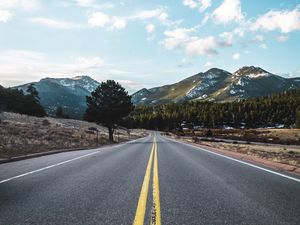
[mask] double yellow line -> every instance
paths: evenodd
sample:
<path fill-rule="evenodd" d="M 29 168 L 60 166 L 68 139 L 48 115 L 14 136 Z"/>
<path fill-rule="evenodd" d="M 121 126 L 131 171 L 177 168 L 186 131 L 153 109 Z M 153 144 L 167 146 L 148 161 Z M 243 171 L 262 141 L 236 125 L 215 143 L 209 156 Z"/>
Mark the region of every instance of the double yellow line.
<path fill-rule="evenodd" d="M 144 220 L 146 209 L 147 200 L 150 178 L 151 173 L 151 169 L 153 162 L 153 158 L 154 156 L 153 175 L 153 188 L 152 186 L 153 192 L 152 191 L 153 197 L 152 195 L 153 199 L 151 213 L 151 225 L 161 225 L 161 218 L 160 203 L 159 184 L 158 169 L 157 148 L 157 144 L 155 136 L 154 138 L 152 148 L 148 162 L 146 171 L 139 199 L 135 217 L 134 220 L 133 225 L 142 225 L 144 224 Z"/>

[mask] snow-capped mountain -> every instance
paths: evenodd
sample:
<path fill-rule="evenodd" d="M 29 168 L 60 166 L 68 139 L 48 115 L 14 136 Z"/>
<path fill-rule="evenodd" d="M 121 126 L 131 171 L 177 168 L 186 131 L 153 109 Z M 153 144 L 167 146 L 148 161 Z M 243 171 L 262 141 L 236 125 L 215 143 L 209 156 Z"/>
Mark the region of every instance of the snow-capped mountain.
<path fill-rule="evenodd" d="M 203 100 L 220 102 L 237 100 L 263 96 L 295 88 L 300 88 L 300 78 L 284 78 L 266 71 L 261 68 L 252 66 L 248 66 L 240 69 L 233 73 L 216 68 L 211 69 L 203 73 L 199 73 L 174 84 L 148 89 L 143 89 L 133 94 L 132 99 L 134 104 L 156 104 L 172 102 L 180 102 L 188 100 Z"/>
<path fill-rule="evenodd" d="M 39 93 L 40 101 L 43 106 L 50 115 L 54 115 L 56 111 L 57 107 L 62 106 L 66 114 L 70 115 L 73 118 L 81 118 L 86 109 L 86 96 L 87 96 L 98 87 L 99 83 L 88 76 L 78 76 L 73 78 L 46 78 L 42 79 L 38 82 L 34 82 L 36 88 Z M 30 83 L 24 85 L 16 87 L 26 92 L 27 88 Z"/>

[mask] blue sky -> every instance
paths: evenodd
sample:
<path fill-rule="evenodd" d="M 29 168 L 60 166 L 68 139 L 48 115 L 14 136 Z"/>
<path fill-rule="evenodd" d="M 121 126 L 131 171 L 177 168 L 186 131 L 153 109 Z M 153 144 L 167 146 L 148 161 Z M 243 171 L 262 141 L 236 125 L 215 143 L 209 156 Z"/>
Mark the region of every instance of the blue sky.
<path fill-rule="evenodd" d="M 113 1 L 81 0 L 0 0 L 0 84 L 6 86 L 12 86 L 38 80 L 44 77 L 73 77 L 79 75 L 88 75 L 99 81 L 110 79 L 115 79 L 125 86 L 131 93 L 143 87 L 151 87 L 175 82 L 194 74 L 205 71 L 213 67 L 221 68 L 232 72 L 245 65 L 252 65 L 259 66 L 273 73 L 288 77 L 295 76 L 300 76 L 299 54 L 300 50 L 300 0 L 169 0 L 161 1 L 153 0 L 149 1 L 135 0 Z"/>

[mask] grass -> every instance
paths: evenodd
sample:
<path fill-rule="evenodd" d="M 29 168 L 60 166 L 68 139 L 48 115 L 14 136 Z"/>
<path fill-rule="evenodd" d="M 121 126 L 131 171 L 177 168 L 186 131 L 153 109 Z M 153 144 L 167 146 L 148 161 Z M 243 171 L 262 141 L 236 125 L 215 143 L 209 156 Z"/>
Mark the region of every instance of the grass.
<path fill-rule="evenodd" d="M 6 158 L 40 152 L 63 149 L 87 148 L 92 147 L 96 147 L 96 135 L 87 131 L 89 127 L 96 127 L 99 131 L 99 145 L 104 145 L 108 144 L 108 134 L 106 128 L 95 124 L 82 121 L 62 119 L 46 118 L 39 118 L 22 115 L 11 113 L 2 113 L 0 116 L 2 122 L 0 124 L 0 158 Z M 131 139 L 141 137 L 145 135 L 145 131 L 141 130 L 132 130 L 129 137 L 127 130 L 123 129 L 122 130 L 118 129 L 116 141 L 121 142 Z"/>

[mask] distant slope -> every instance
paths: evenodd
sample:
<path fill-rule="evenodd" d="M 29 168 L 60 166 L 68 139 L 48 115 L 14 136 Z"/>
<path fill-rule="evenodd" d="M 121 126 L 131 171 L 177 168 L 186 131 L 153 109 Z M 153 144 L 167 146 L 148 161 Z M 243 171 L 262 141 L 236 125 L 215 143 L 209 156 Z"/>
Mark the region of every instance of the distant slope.
<path fill-rule="evenodd" d="M 87 76 L 79 76 L 72 78 L 45 78 L 39 81 L 34 83 L 37 90 L 38 90 L 41 103 L 48 113 L 50 115 L 54 115 L 56 110 L 58 106 L 62 106 L 66 114 L 70 115 L 73 118 L 81 118 L 86 108 L 86 96 L 90 95 L 91 92 L 94 91 L 99 84 L 98 82 Z M 29 83 L 21 86 L 15 87 L 26 92 Z"/>
<path fill-rule="evenodd" d="M 199 73 L 174 84 L 148 89 L 143 89 L 133 94 L 132 99 L 133 103 L 137 105 L 146 104 L 159 104 L 171 102 L 180 102 L 190 100 L 204 100 L 222 102 L 263 96 L 295 88 L 300 87 L 300 78 L 291 78 L 289 79 L 278 76 L 268 72 L 258 67 L 251 66 L 249 67 L 243 67 L 235 72 L 232 73 L 216 68 L 211 69 L 203 73 Z"/>

